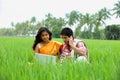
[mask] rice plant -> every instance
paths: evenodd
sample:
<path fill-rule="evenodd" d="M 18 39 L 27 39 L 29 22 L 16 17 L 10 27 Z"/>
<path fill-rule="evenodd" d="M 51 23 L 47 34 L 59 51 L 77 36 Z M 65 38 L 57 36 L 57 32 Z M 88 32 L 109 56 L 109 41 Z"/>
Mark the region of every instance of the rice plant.
<path fill-rule="evenodd" d="M 51 63 L 44 65 L 39 63 L 35 61 L 33 52 L 32 47 L 34 39 L 35 38 L 28 38 L 10 37 L 0 37 L 0 80 L 119 80 L 120 78 L 120 53 L 119 48 L 120 41 L 110 40 L 84 40 L 86 43 L 88 47 L 90 56 L 89 54 L 90 59 L 89 63 L 79 62 L 76 63 L 67 61 L 62 64 L 59 63 L 59 62 L 56 64 L 51 64 Z M 59 39 L 54 38 L 54 40 L 61 42 L 62 42 L 62 40 L 58 38 Z"/>

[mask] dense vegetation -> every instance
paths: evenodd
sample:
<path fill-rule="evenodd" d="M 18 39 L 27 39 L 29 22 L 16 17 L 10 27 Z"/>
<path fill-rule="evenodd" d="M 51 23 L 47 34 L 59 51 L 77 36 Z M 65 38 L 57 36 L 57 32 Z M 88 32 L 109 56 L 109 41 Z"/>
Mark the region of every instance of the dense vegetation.
<path fill-rule="evenodd" d="M 32 48 L 32 46 L 34 38 L 28 38 L 10 37 L 0 37 L 0 80 L 119 80 L 120 78 L 120 56 L 119 45 L 120 41 L 110 40 L 87 40 L 89 39 L 84 40 L 86 43 L 88 47 L 90 56 L 90 62 L 89 64 L 83 63 L 71 63 L 67 62 L 63 64 L 59 64 L 59 63 L 55 65 L 53 64 L 49 64 L 43 65 L 34 61 L 34 56 Z M 61 39 L 54 38 L 54 40 L 56 40 L 62 42 Z M 34 64 L 30 64 L 27 62 L 30 62 Z"/>
<path fill-rule="evenodd" d="M 106 38 L 110 40 L 116 40 L 120 39 L 120 25 L 110 25 L 112 26 L 107 26 L 105 29 Z"/>

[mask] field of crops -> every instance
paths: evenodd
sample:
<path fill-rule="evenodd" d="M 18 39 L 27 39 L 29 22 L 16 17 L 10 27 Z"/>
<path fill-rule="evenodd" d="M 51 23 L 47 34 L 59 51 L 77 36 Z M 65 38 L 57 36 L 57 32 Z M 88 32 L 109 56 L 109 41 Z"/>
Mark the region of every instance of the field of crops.
<path fill-rule="evenodd" d="M 84 40 L 86 43 L 89 50 L 89 60 L 90 60 L 89 64 L 87 63 L 74 63 L 66 62 L 63 64 L 49 64 L 43 65 L 38 63 L 34 61 L 34 54 L 32 48 L 34 38 L 26 38 L 8 37 L 0 37 L 0 80 L 119 80 L 120 78 L 120 40 L 114 41 L 116 40 Z M 54 37 L 54 40 L 62 42 L 61 39 L 55 39 Z M 29 64 L 29 62 L 32 63 L 34 64 Z"/>

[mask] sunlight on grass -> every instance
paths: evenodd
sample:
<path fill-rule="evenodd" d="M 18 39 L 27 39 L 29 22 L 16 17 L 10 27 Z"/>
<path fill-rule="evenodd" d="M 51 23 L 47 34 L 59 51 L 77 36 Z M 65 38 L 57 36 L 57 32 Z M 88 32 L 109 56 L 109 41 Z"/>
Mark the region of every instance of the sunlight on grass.
<path fill-rule="evenodd" d="M 66 62 L 62 64 L 58 63 L 55 65 L 51 64 L 43 65 L 39 63 L 38 63 L 34 60 L 34 56 L 32 48 L 34 38 L 26 38 L 8 37 L 0 37 L 0 80 L 119 80 L 120 78 L 120 55 L 119 47 L 120 41 L 116 41 L 112 40 L 111 41 L 105 40 L 85 40 L 86 43 L 88 47 L 90 55 L 90 62 L 89 64 L 83 63 L 74 63 L 67 61 Z M 61 42 L 63 41 L 60 39 L 54 38 L 54 40 Z M 30 62 L 31 64 L 27 63 Z"/>

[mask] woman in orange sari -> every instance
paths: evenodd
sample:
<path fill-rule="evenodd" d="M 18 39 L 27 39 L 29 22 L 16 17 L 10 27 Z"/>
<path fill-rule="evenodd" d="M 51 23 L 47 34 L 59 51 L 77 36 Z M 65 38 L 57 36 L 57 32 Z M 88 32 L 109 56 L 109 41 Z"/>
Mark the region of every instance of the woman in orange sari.
<path fill-rule="evenodd" d="M 45 27 L 41 27 L 38 31 L 36 36 L 35 39 L 33 46 L 34 53 L 44 54 L 48 55 L 57 56 L 57 54 L 59 51 L 59 49 L 61 45 L 62 44 L 56 41 L 53 41 L 52 38 L 52 33 Z"/>

